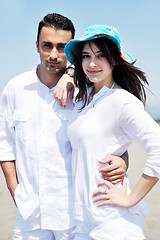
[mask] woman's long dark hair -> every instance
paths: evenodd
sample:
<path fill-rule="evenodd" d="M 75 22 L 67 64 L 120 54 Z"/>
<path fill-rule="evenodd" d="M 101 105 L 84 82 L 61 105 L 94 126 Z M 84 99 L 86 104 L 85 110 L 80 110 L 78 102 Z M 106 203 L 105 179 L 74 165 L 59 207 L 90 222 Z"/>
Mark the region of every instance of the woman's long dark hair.
<path fill-rule="evenodd" d="M 121 55 L 117 45 L 111 40 L 105 37 L 103 38 L 99 38 L 89 41 L 89 45 L 93 41 L 98 48 L 102 51 L 104 55 L 110 64 L 113 69 L 112 75 L 115 82 L 124 89 L 136 96 L 139 99 L 145 104 L 146 100 L 145 86 L 143 85 L 148 85 L 148 82 L 145 75 L 143 71 L 136 67 L 132 64 L 130 64 L 121 58 Z M 84 100 L 84 104 L 82 108 L 86 105 L 87 101 L 87 88 L 88 86 L 92 86 L 93 84 L 86 76 L 82 68 L 82 52 L 85 42 L 81 42 L 78 46 L 77 51 L 75 58 L 75 85 L 79 88 L 79 92 L 76 98 L 76 100 L 80 100 L 80 99 Z"/>

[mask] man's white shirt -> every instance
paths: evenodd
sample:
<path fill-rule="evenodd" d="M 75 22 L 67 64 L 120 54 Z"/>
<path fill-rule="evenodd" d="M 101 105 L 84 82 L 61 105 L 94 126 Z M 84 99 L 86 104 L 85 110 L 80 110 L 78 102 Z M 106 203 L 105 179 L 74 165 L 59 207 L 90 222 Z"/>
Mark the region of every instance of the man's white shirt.
<path fill-rule="evenodd" d="M 53 94 L 54 88 L 50 89 L 39 80 L 36 73 L 36 67 L 32 71 L 24 73 L 16 77 L 9 81 L 2 94 L 0 104 L 0 161 L 7 161 L 16 160 L 19 183 L 15 191 L 15 199 L 20 215 L 18 219 L 21 218 L 26 222 L 25 229 L 35 229 L 41 227 L 42 229 L 63 230 L 75 225 L 75 221 L 73 217 L 73 200 L 74 202 L 72 183 L 71 158 L 71 148 L 69 140 L 67 136 L 67 127 L 69 118 L 73 108 L 73 104 L 68 99 L 66 109 L 63 109 L 55 100 Z"/>

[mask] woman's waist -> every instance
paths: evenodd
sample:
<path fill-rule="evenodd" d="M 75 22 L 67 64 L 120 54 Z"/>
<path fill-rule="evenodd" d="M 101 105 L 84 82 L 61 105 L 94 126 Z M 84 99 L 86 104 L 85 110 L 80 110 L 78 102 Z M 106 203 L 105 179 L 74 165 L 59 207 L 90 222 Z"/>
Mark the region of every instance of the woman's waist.
<path fill-rule="evenodd" d="M 123 208 L 118 207 L 111 205 L 107 205 L 102 207 L 98 207 L 94 204 L 91 204 L 87 205 L 83 202 L 84 203 L 80 203 L 76 201 L 75 200 L 74 216 L 76 220 L 89 222 L 95 224 L 102 223 L 107 220 L 107 221 L 110 220 L 117 218 L 125 214 L 128 210 Z"/>

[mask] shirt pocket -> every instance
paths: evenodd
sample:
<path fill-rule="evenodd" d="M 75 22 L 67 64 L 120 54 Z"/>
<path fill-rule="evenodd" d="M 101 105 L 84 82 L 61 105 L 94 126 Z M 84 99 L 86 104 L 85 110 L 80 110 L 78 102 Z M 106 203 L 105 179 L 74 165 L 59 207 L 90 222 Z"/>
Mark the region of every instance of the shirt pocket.
<path fill-rule="evenodd" d="M 23 140 L 25 140 L 31 137 L 32 127 L 31 129 L 31 124 L 32 116 L 31 112 L 26 111 L 16 110 L 14 113 L 13 118 L 15 130 L 15 134 L 16 138 Z"/>

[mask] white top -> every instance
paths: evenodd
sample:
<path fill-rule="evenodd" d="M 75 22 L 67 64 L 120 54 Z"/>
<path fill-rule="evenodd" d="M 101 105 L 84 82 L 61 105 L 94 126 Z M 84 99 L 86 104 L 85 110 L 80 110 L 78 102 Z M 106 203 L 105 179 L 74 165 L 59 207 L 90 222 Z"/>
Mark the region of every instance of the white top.
<path fill-rule="evenodd" d="M 68 101 L 66 109 L 64 109 L 54 100 L 53 93 L 54 89 L 50 89 L 45 85 L 41 83 L 37 76 L 36 69 L 22 74 L 12 79 L 5 88 L 2 94 L 0 104 L 0 161 L 16 160 L 18 171 L 19 184 L 15 192 L 15 199 L 20 213 L 25 221 L 29 221 L 28 228 L 33 229 L 40 227 L 43 229 L 60 230 L 67 229 L 75 224 L 73 217 L 73 196 L 71 164 L 71 148 L 69 140 L 67 136 L 67 125 L 74 104 Z"/>
<path fill-rule="evenodd" d="M 102 180 L 98 170 L 101 166 L 97 161 L 110 154 L 121 156 L 127 149 L 132 140 L 134 139 L 144 147 L 148 154 L 148 158 L 143 172 L 148 175 L 160 178 L 160 128 L 157 123 L 154 122 L 144 109 L 143 104 L 134 96 L 128 92 L 122 89 L 110 89 L 105 86 L 93 97 L 93 99 L 81 112 L 80 109 L 84 103 L 81 101 L 77 102 L 73 111 L 69 122 L 68 133 L 72 148 L 72 165 L 75 196 L 75 207 L 74 211 L 76 219 L 98 223 L 123 215 L 127 210 L 113 206 L 96 207 L 97 203 L 93 203 L 92 195 L 96 188 L 99 181 Z M 142 214 L 143 203 L 141 201 L 139 204 L 128 210 Z M 124 179 L 128 182 L 128 178 Z M 91 90 L 89 89 L 88 96 Z"/>

